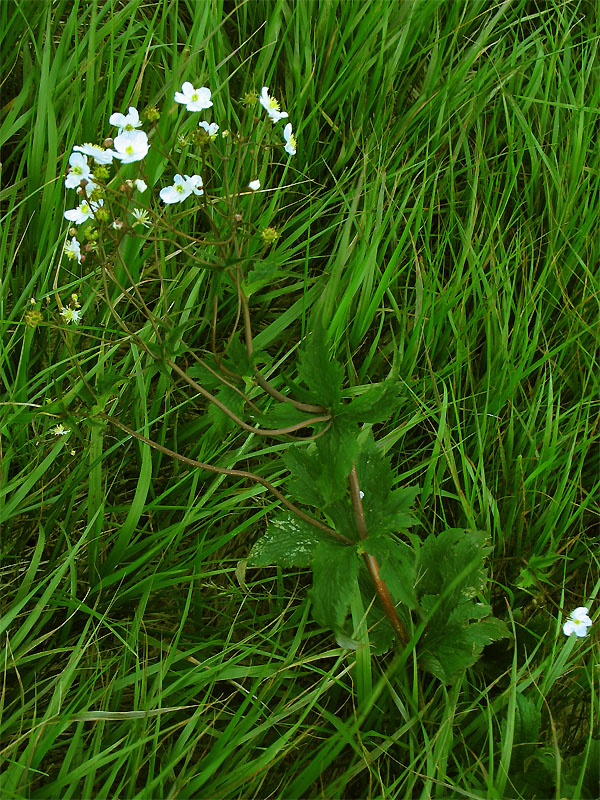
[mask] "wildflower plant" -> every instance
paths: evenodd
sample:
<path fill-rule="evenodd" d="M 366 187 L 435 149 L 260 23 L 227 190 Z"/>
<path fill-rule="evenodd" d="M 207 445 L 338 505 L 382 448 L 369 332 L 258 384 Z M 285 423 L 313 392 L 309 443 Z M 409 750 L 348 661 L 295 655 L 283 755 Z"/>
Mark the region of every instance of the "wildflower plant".
<path fill-rule="evenodd" d="M 268 353 L 255 348 L 252 301 L 262 288 L 283 277 L 277 263 L 260 255 L 277 244 L 281 234 L 271 222 L 277 212 L 260 206 L 276 179 L 271 162 L 297 157 L 299 148 L 291 123 L 288 113 L 266 87 L 241 103 L 246 121 L 237 127 L 230 120 L 199 120 L 192 115 L 213 108 L 211 89 L 186 81 L 171 99 L 179 105 L 171 142 L 163 141 L 156 108 L 142 116 L 134 106 L 112 113 L 108 122 L 117 128 L 116 138 L 75 146 L 69 160 L 66 188 L 79 194 L 79 203 L 64 214 L 76 229 L 64 251 L 71 268 L 84 261 L 87 274 L 97 276 L 96 293 L 102 295 L 122 335 L 174 382 L 186 384 L 191 394 L 205 399 L 215 427 L 223 433 L 236 426 L 257 436 L 288 443 L 282 458 L 289 477 L 284 494 L 258 472 L 229 469 L 196 461 L 135 432 L 109 404 L 110 389 L 98 391 L 88 404 L 90 421 L 108 423 L 172 458 L 212 473 L 241 477 L 262 484 L 282 505 L 249 552 L 245 568 L 296 567 L 313 569 L 312 615 L 344 642 L 351 642 L 361 615 L 366 619 L 370 646 L 378 653 L 395 646 L 416 648 L 421 666 L 449 684 L 477 659 L 485 645 L 508 634 L 506 627 L 484 600 L 487 578 L 485 564 L 490 548 L 487 533 L 455 529 L 423 537 L 414 532 L 417 520 L 413 507 L 420 490 L 415 486 L 397 487 L 394 467 L 373 434 L 373 426 L 386 421 L 400 403 L 397 372 L 353 398 L 347 392 L 345 371 L 332 355 L 325 317 L 315 311 L 306 336 L 299 344 L 295 378 L 281 372 L 277 380 L 283 391 L 263 374 L 274 367 Z M 139 290 L 140 270 L 135 273 L 126 255 L 137 241 L 142 261 L 162 275 L 162 247 L 210 276 L 213 301 L 212 337 L 204 353 L 192 352 L 186 343 L 185 330 L 169 317 L 166 282 L 161 280 L 162 302 L 150 307 Z M 220 297 L 233 297 L 239 308 L 235 330 L 228 332 L 226 348 L 220 353 L 217 342 Z M 59 312 L 65 323 L 78 324 L 82 315 L 77 299 Z M 162 158 L 163 170 L 157 182 L 146 169 L 145 160 L 154 151 Z M 114 296 L 131 304 L 144 329 L 134 328 Z M 190 216 L 196 221 L 193 236 L 180 222 Z"/>

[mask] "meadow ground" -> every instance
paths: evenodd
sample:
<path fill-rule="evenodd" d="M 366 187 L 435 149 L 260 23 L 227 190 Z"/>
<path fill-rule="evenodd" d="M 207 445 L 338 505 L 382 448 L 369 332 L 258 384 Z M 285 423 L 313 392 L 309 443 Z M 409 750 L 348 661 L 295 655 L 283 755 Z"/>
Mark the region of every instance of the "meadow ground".
<path fill-rule="evenodd" d="M 415 1 L 6 0 L 0 4 L 2 51 L 0 238 L 0 464 L 2 688 L 0 707 L 1 796 L 8 798 L 514 798 L 600 797 L 600 647 L 598 643 L 600 438 L 599 302 L 600 296 L 600 16 L 588 0 Z M 311 616 L 309 569 L 238 569 L 281 502 L 257 482 L 198 469 L 170 457 L 165 448 L 194 460 L 257 473 L 286 495 L 288 478 L 281 456 L 291 442 L 230 426 L 166 364 L 167 358 L 194 370 L 194 358 L 224 348 L 241 312 L 234 292 L 218 284 L 216 248 L 178 249 L 166 237 L 146 249 L 141 235 L 122 246 L 121 290 L 107 289 L 98 270 L 64 257 L 73 197 L 63 185 L 73 145 L 103 140 L 111 113 L 156 106 L 162 114 L 155 133 L 168 140 L 184 111 L 172 99 L 184 81 L 212 88 L 212 118 L 235 137 L 255 111 L 243 99 L 268 85 L 291 116 L 298 145 L 292 158 L 280 148 L 252 200 L 255 231 L 273 226 L 280 236 L 260 263 L 273 280 L 258 280 L 251 300 L 256 346 L 269 354 L 272 379 L 296 377 L 297 351 L 317 307 L 324 317 L 332 352 L 344 366 L 349 396 L 385 379 L 393 366 L 401 384 L 401 402 L 375 432 L 393 463 L 398 486 L 417 486 L 417 536 L 457 527 L 485 531 L 492 547 L 481 597 L 511 629 L 454 682 L 445 685 L 420 667 L 418 642 L 407 658 L 398 646 L 386 653 L 345 647 Z M 586 637 L 564 636 L 561 626 L 579 605 L 596 621 Z M 150 155 L 146 174 L 152 193 L 167 183 L 162 158 Z M 207 234 L 196 214 L 176 218 L 189 243 Z M 106 420 L 104 413 L 163 447 L 153 449 Z M 195 156 L 193 146 L 179 140 L 172 159 Z M 82 311 L 79 325 L 68 324 L 60 308 Z M 254 399 L 265 395 L 255 383 L 245 387 Z"/>

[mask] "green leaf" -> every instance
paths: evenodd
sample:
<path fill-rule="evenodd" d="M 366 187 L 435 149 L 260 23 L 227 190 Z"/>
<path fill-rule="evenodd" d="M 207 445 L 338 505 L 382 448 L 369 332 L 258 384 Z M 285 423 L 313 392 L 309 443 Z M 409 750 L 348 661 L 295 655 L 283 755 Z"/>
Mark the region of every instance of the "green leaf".
<path fill-rule="evenodd" d="M 292 476 L 288 486 L 290 492 L 296 501 L 319 508 L 325 505 L 322 494 L 319 489 L 319 479 L 322 470 L 319 455 L 314 444 L 307 445 L 295 445 L 288 448 L 283 455 L 284 462 Z"/>
<path fill-rule="evenodd" d="M 447 592 L 445 599 L 446 605 L 455 606 L 462 600 L 470 598 L 482 591 L 485 586 L 487 577 L 484 567 L 484 559 L 491 549 L 487 544 L 488 538 L 484 532 L 449 529 L 438 535 L 430 534 L 422 544 L 420 556 L 420 563 L 423 574 L 419 582 L 419 593 L 438 595 L 453 583 L 457 584 Z"/>
<path fill-rule="evenodd" d="M 380 576 L 385 582 L 395 602 L 401 602 L 411 609 L 417 608 L 418 604 L 414 587 L 416 579 L 416 554 L 412 547 L 401 542 L 397 542 L 388 536 L 369 536 L 362 545 L 366 551 L 375 557 L 379 565 Z"/>
<path fill-rule="evenodd" d="M 330 504 L 348 494 L 348 477 L 358 453 L 358 444 L 355 432 L 338 427 L 335 420 L 333 424 L 326 433 L 316 439 L 316 446 L 321 460 L 321 473 L 319 477 L 319 486 L 326 505 Z"/>
<path fill-rule="evenodd" d="M 279 265 L 276 261 L 259 260 L 256 264 L 255 268 L 249 272 L 244 283 L 243 290 L 245 295 L 249 298 L 256 292 L 262 288 L 275 282 L 279 269 Z"/>
<path fill-rule="evenodd" d="M 312 417 L 317 415 L 298 410 L 293 404 L 289 403 L 274 402 L 264 414 L 253 414 L 252 418 L 259 422 L 262 427 L 266 427 L 274 429 L 278 428 L 282 428 L 298 424 L 302 424 Z M 300 429 L 293 435 L 309 435 L 311 431 L 305 428 L 304 430 Z M 324 425 L 322 423 L 315 423 L 311 428 Z"/>
<path fill-rule="evenodd" d="M 226 385 L 222 385 L 220 389 L 215 392 L 214 396 L 238 417 L 242 417 L 244 410 L 245 403 L 243 398 L 233 389 Z M 211 402 L 208 408 L 208 415 L 211 422 L 217 432 L 221 437 L 225 436 L 228 431 L 236 427 L 236 423 L 223 411 Z"/>
<path fill-rule="evenodd" d="M 344 407 L 344 413 L 352 423 L 379 423 L 387 419 L 396 411 L 398 404 L 398 397 L 401 387 L 398 377 L 394 375 L 379 384 L 373 384 L 362 394 L 352 400 L 349 404 Z"/>
<path fill-rule="evenodd" d="M 303 348 L 299 356 L 298 375 L 310 390 L 313 401 L 331 410 L 341 405 L 341 388 L 344 377 L 343 367 L 330 357 L 329 349 L 321 322 L 317 321 L 311 330 L 307 333 Z"/>
<path fill-rule="evenodd" d="M 313 581 L 313 587 L 310 592 L 313 605 L 313 614 L 318 621 L 336 631 L 342 628 L 352 598 L 357 589 L 357 579 L 359 567 L 359 559 L 354 547 L 339 545 L 332 541 L 321 541 L 314 550 L 312 564 L 314 574 Z"/>
<path fill-rule="evenodd" d="M 330 523 L 333 528 L 344 535 L 349 539 L 358 540 L 359 538 L 353 511 L 349 498 L 347 496 L 342 499 L 335 501 L 324 508 L 324 512 Z"/>
<path fill-rule="evenodd" d="M 310 566 L 315 548 L 321 544 L 329 544 L 329 538 L 313 526 L 289 512 L 282 512 L 270 520 L 265 534 L 257 540 L 252 549 L 248 558 L 248 566 L 260 567 L 277 565 L 283 567 L 306 567 Z"/>
<path fill-rule="evenodd" d="M 415 524 L 416 520 L 409 511 L 420 490 L 416 487 L 392 488 L 395 482 L 395 475 L 389 460 L 375 444 L 370 432 L 362 447 L 356 463 L 359 486 L 364 495 L 362 503 L 369 536 L 403 530 Z"/>

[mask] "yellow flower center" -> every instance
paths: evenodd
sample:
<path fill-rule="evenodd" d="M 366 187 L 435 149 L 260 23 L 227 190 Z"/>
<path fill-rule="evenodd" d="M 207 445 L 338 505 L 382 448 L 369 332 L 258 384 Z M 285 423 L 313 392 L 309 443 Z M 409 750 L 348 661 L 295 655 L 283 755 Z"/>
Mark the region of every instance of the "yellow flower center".
<path fill-rule="evenodd" d="M 134 152 L 133 146 L 132 145 L 128 145 L 126 148 L 126 152 L 128 155 L 132 155 Z"/>
<path fill-rule="evenodd" d="M 274 97 L 270 97 L 269 100 L 269 108 L 273 110 L 279 111 L 280 109 L 280 104 Z"/>
<path fill-rule="evenodd" d="M 199 97 L 198 93 L 193 93 L 191 97 L 192 101 L 194 102 L 198 101 Z"/>

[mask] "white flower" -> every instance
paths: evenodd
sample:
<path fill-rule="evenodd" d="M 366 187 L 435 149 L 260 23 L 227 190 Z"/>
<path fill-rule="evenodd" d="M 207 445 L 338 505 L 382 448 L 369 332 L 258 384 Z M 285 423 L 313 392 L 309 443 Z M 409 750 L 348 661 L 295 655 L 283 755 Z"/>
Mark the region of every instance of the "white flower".
<path fill-rule="evenodd" d="M 192 190 L 195 195 L 200 196 L 204 194 L 203 189 L 203 182 L 202 177 L 196 174 L 190 177 L 186 175 L 184 176 Z"/>
<path fill-rule="evenodd" d="M 67 324 L 72 323 L 76 324 L 80 321 L 82 313 L 79 309 L 74 309 L 70 307 L 64 307 L 59 311 L 64 320 Z"/>
<path fill-rule="evenodd" d="M 127 179 L 125 182 L 129 187 L 137 189 L 139 192 L 143 193 L 147 188 L 147 184 L 141 179 L 134 179 L 136 180 Z"/>
<path fill-rule="evenodd" d="M 98 145 L 87 143 L 81 146 L 77 145 L 72 149 L 91 157 L 99 164 L 108 164 L 112 163 L 113 157 L 113 151 L 108 150 Z"/>
<path fill-rule="evenodd" d="M 592 621 L 588 615 L 588 607 L 578 607 L 573 611 L 568 619 L 563 626 L 563 631 L 565 635 L 570 636 L 573 632 L 579 637 L 583 637 L 587 635 L 587 629 L 592 625 Z"/>
<path fill-rule="evenodd" d="M 174 178 L 174 182 L 172 186 L 166 187 L 160 190 L 159 195 L 162 200 L 167 204 L 172 204 L 180 202 L 186 199 L 191 194 L 202 195 L 203 191 L 201 187 L 203 186 L 202 178 L 198 175 L 194 175 L 190 177 L 186 175 L 184 176 L 177 174 Z"/>
<path fill-rule="evenodd" d="M 119 130 L 119 134 L 132 130 L 141 126 L 142 124 L 137 109 L 134 107 L 129 107 L 127 116 L 120 113 L 113 113 L 108 120 L 111 125 L 117 126 Z"/>
<path fill-rule="evenodd" d="M 295 137 L 292 132 L 292 126 L 289 122 L 285 127 L 283 131 L 283 135 L 286 142 L 284 149 L 288 154 L 294 155 L 296 154 L 297 146 L 297 141 Z"/>
<path fill-rule="evenodd" d="M 113 150 L 113 156 L 119 159 L 124 163 L 130 163 L 141 160 L 147 155 L 149 148 L 149 144 L 147 134 L 142 131 L 131 130 L 121 134 L 115 138 L 113 143 L 115 150 Z"/>
<path fill-rule="evenodd" d="M 145 227 L 150 227 L 150 220 L 148 212 L 144 209 L 140 209 L 134 208 L 131 213 L 135 219 L 133 225 L 139 224 Z"/>
<path fill-rule="evenodd" d="M 267 112 L 271 120 L 274 124 L 283 118 L 287 118 L 289 116 L 287 112 L 280 111 L 280 104 L 278 100 L 268 94 L 268 87 L 263 87 L 261 93 L 259 100 L 260 103 Z"/>
<path fill-rule="evenodd" d="M 62 436 L 66 435 L 70 433 L 70 429 L 65 428 L 62 424 L 58 424 L 54 427 L 49 432 L 56 436 Z"/>
<path fill-rule="evenodd" d="M 93 176 L 88 165 L 86 156 L 80 153 L 73 152 L 69 159 L 70 170 L 66 178 L 65 183 L 66 188 L 77 188 L 82 180 L 91 180 Z"/>
<path fill-rule="evenodd" d="M 219 126 L 214 122 L 209 124 L 206 120 L 199 122 L 199 127 L 203 128 L 211 139 L 215 139 L 219 130 Z"/>
<path fill-rule="evenodd" d="M 260 180 L 257 180 L 259 179 L 251 181 L 248 185 L 248 186 L 252 191 L 256 191 L 261 188 L 260 187 Z"/>
<path fill-rule="evenodd" d="M 103 205 L 103 200 L 101 199 L 95 202 L 83 200 L 77 208 L 70 210 L 64 212 L 64 217 L 70 221 L 77 225 L 82 223 L 94 217 L 94 213 L 98 207 Z"/>
<path fill-rule="evenodd" d="M 67 243 L 64 247 L 64 252 L 66 256 L 70 259 L 77 259 L 78 263 L 81 263 L 81 249 L 80 244 L 76 237 L 72 237 L 71 243 Z"/>
<path fill-rule="evenodd" d="M 361 500 L 362 499 L 364 498 L 364 492 L 361 490 L 359 490 L 359 494 Z"/>
<path fill-rule="evenodd" d="M 195 89 L 191 82 L 184 82 L 182 86 L 182 92 L 175 92 L 174 98 L 176 102 L 180 103 L 185 105 L 188 111 L 200 111 L 211 107 L 213 104 L 211 100 L 211 91 L 206 87 Z"/>

